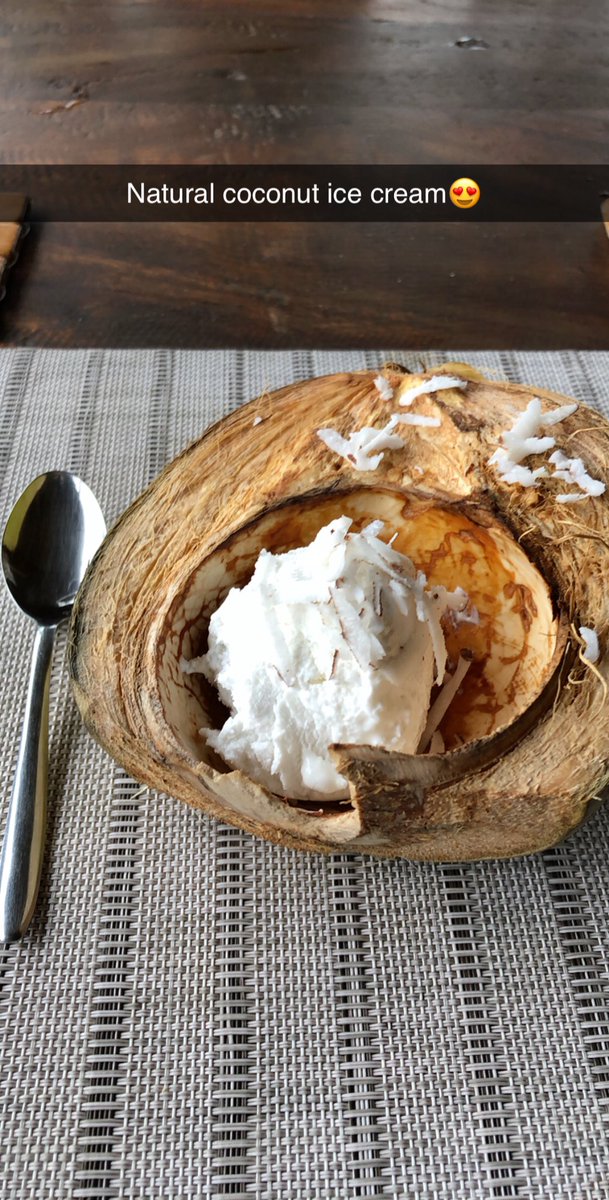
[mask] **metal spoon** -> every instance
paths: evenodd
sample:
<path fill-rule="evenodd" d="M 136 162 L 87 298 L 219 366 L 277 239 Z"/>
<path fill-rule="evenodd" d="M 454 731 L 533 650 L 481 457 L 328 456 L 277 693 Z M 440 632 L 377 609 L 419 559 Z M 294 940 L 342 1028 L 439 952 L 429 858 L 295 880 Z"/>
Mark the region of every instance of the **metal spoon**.
<path fill-rule="evenodd" d="M 2 562 L 6 583 L 16 603 L 37 625 L 23 727 L 0 862 L 0 942 L 16 941 L 26 931 L 35 907 L 41 873 L 46 815 L 49 685 L 52 653 L 58 623 L 67 618 L 88 564 L 107 531 L 98 502 L 86 484 L 69 472 L 53 471 L 35 478 L 18 500 L 7 522 L 2 541 Z"/>

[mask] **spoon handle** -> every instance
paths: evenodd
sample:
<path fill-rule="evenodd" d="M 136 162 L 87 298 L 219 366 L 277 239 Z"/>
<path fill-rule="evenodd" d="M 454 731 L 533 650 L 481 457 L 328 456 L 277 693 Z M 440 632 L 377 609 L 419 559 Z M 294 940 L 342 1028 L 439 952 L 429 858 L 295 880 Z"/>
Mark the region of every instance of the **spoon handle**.
<path fill-rule="evenodd" d="M 0 861 L 0 942 L 11 942 L 19 939 L 27 929 L 35 907 L 41 872 L 46 818 L 48 745 L 48 718 L 50 671 L 56 626 L 37 626 L 22 732 L 15 775 Z"/>

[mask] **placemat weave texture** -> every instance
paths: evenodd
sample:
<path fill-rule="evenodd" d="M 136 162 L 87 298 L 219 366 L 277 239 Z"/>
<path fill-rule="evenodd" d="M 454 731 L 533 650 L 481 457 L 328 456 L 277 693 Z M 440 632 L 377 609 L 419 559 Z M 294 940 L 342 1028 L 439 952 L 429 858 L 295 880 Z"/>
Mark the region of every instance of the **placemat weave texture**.
<path fill-rule="evenodd" d="M 325 859 L 267 845 L 135 783 L 90 739 L 80 722 L 66 681 L 64 631 L 54 661 L 51 703 L 49 833 L 39 907 L 24 943 L 0 949 L 0 1200 L 255 1198 L 259 1200 L 354 1200 L 359 1197 L 466 1199 L 508 1197 L 595 1200 L 609 1196 L 609 813 L 603 810 L 563 847 L 528 859 L 472 865 L 419 865 L 340 856 Z M 92 486 L 111 522 L 168 461 L 209 423 L 264 389 L 333 370 L 378 366 L 388 357 L 418 368 L 421 356 L 412 353 L 16 351 L 0 352 L 0 516 L 5 519 L 22 488 L 43 469 L 74 469 Z M 609 354 L 471 354 L 460 355 L 424 354 L 426 364 L 462 356 L 496 376 L 557 389 L 596 404 L 609 416 Z M 15 763 L 33 631 L 4 592 L 0 599 L 0 759 L 5 813 Z"/>

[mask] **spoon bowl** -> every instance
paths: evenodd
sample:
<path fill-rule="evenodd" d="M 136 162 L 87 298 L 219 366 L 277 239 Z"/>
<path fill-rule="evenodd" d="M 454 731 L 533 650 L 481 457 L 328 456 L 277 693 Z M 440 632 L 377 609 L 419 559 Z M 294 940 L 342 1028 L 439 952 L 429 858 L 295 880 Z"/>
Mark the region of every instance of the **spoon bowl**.
<path fill-rule="evenodd" d="M 13 508 L 4 531 L 2 543 L 2 565 L 6 582 L 13 599 L 22 610 L 40 625 L 55 625 L 68 617 L 88 563 L 105 535 L 105 523 L 97 500 L 87 485 L 73 474 L 65 471 L 53 471 L 37 477 L 25 490 Z"/>
<path fill-rule="evenodd" d="M 15 603 L 37 626 L 22 734 L 0 861 L 0 942 L 11 942 L 22 936 L 29 924 L 37 897 L 43 853 L 47 782 L 48 702 L 51 661 L 57 625 L 69 615 L 88 564 L 107 531 L 98 501 L 85 483 L 68 471 L 52 471 L 38 477 L 26 488 L 11 512 L 2 539 L 2 566 L 7 586 Z"/>

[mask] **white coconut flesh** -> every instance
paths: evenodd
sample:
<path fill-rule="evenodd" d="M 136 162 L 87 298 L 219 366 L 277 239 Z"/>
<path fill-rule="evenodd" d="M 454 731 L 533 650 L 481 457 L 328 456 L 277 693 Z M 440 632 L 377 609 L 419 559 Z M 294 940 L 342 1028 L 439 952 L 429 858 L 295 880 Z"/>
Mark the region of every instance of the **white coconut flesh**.
<path fill-rule="evenodd" d="M 304 799 L 349 798 L 348 786 L 330 757 L 329 746 L 334 743 L 370 744 L 409 754 L 416 753 L 426 728 L 433 684 L 444 684 L 448 658 L 440 617 L 478 621 L 477 613 L 467 612 L 468 598 L 463 589 L 428 588 L 426 577 L 405 557 L 381 539 L 383 522 L 372 523 L 360 532 L 350 532 L 352 519 L 343 516 L 323 527 L 309 545 L 277 555 L 261 550 L 251 581 L 242 588 L 234 588 L 210 618 L 208 654 L 183 664 L 186 673 L 203 672 L 232 713 L 221 730 L 203 730 L 209 744 L 231 764 L 273 791 Z"/>
<path fill-rule="evenodd" d="M 198 566 L 170 612 L 170 624 L 159 644 L 158 680 L 165 720 L 188 754 L 223 771 L 239 768 L 273 792 L 303 806 L 344 803 L 349 793 L 334 763 L 332 744 L 366 744 L 406 753 L 441 747 L 446 753 L 491 736 L 513 723 L 539 696 L 555 670 L 564 641 L 545 580 L 504 525 L 478 510 L 436 505 L 385 490 L 368 488 L 287 504 L 238 531 Z M 463 602 L 440 603 L 442 643 L 447 654 L 438 674 L 438 642 L 434 648 L 430 622 L 414 620 L 393 688 L 388 690 L 381 671 L 376 706 L 387 710 L 374 712 L 375 671 L 356 663 L 367 644 L 371 661 L 378 651 L 371 639 L 376 638 L 385 657 L 389 624 L 369 621 L 363 646 L 353 631 L 341 660 L 329 638 L 323 644 L 324 665 L 317 663 L 319 678 L 326 672 L 324 712 L 343 679 L 345 688 L 369 687 L 369 712 L 364 711 L 364 690 L 356 691 L 356 706 L 337 704 L 329 725 L 331 746 L 326 756 L 310 755 L 303 774 L 303 755 L 288 738 L 284 760 L 252 751 L 244 724 L 235 729 L 234 695 L 222 687 L 222 673 L 207 658 L 210 621 L 233 587 L 243 588 L 252 577 L 261 549 L 277 555 L 311 544 L 322 529 L 338 525 L 345 518 L 354 537 L 373 522 L 383 522 L 373 533 L 389 540 L 396 556 L 406 555 L 425 576 L 427 596 L 441 588 L 470 600 L 466 614 L 458 612 Z M 266 697 L 271 704 L 289 685 L 290 662 L 278 662 L 277 688 Z M 436 729 L 428 727 L 425 746 L 420 738 L 428 723 L 430 710 L 442 714 Z M 207 674 L 184 672 L 184 663 L 197 659 Z M 405 617 L 397 600 L 390 623 Z M 459 672 L 457 689 L 449 690 L 455 671 Z M 474 611 L 479 623 L 461 619 Z M 311 704 L 311 691 L 298 699 Z M 231 716 L 236 739 L 229 739 Z M 448 704 L 440 695 L 444 683 Z"/>

